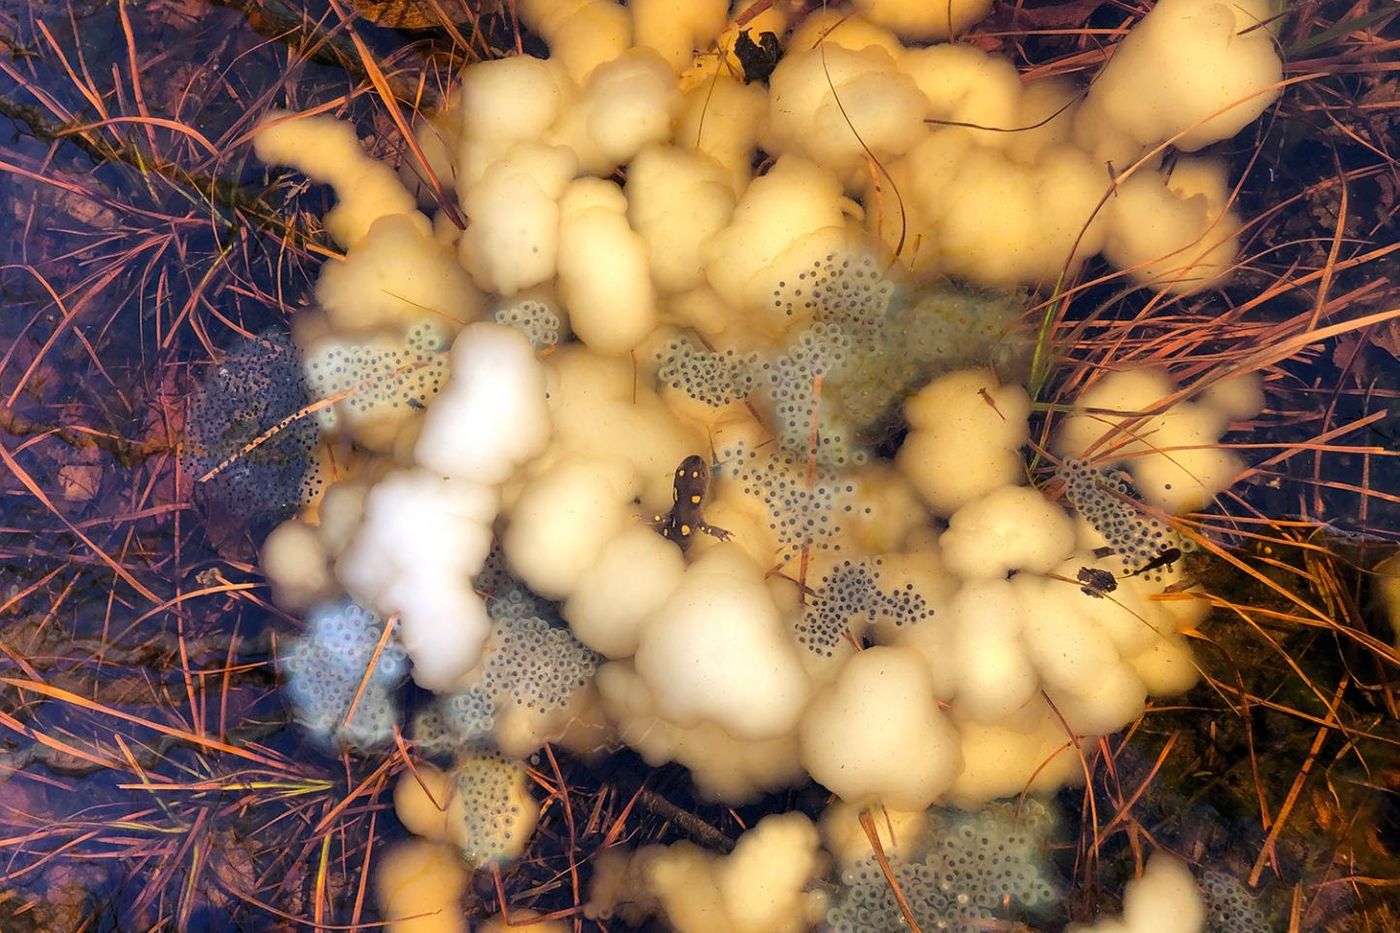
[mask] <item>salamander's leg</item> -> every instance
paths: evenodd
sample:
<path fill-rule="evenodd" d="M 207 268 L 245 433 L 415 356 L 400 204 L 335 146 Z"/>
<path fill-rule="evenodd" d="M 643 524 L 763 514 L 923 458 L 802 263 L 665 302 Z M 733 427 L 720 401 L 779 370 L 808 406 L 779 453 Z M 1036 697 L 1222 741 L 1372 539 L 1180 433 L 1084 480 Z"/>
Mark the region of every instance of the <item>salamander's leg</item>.
<path fill-rule="evenodd" d="M 705 523 L 700 523 L 696 528 L 701 532 L 711 536 L 721 541 L 729 541 L 732 537 L 732 533 L 725 529 Z"/>

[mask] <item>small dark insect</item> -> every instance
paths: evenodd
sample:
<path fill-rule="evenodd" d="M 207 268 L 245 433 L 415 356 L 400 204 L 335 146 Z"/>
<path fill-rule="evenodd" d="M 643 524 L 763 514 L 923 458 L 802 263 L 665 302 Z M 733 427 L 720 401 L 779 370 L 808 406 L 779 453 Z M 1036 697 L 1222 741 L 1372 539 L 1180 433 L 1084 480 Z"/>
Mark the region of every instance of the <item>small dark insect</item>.
<path fill-rule="evenodd" d="M 778 37 L 774 32 L 763 32 L 758 35 L 758 41 L 755 42 L 748 31 L 740 31 L 733 50 L 743 69 L 745 84 L 757 82 L 767 83 L 781 56 L 781 50 Z"/>
<path fill-rule="evenodd" d="M 1097 598 L 1101 598 L 1117 589 L 1117 581 L 1115 577 L 1110 571 L 1085 566 L 1080 568 L 1077 574 L 1077 580 L 1082 583 L 1081 590 L 1085 595 Z"/>
<path fill-rule="evenodd" d="M 1164 550 L 1145 565 L 1125 575 L 1125 577 L 1132 577 L 1142 575 L 1165 567 L 1170 572 L 1174 563 L 1181 558 L 1182 551 L 1174 546 Z"/>
<path fill-rule="evenodd" d="M 704 499 L 708 491 L 710 476 L 710 469 L 706 461 L 696 454 L 686 458 L 676 470 L 673 483 L 673 509 L 668 513 L 655 515 L 651 523 L 664 537 L 676 543 L 682 551 L 687 550 L 696 532 L 710 535 L 720 540 L 728 540 L 731 536 L 730 531 L 707 524 L 703 516 Z"/>

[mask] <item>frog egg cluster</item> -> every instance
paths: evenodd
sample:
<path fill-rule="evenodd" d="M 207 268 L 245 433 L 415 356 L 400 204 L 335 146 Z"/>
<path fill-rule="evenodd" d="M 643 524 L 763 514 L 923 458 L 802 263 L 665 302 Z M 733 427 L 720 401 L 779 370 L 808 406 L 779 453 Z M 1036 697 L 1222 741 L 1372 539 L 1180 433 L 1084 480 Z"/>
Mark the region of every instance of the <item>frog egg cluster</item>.
<path fill-rule="evenodd" d="M 856 341 L 865 342 L 877 340 L 895 294 L 895 284 L 885 276 L 876 259 L 868 253 L 840 254 L 832 252 L 815 261 L 794 279 L 780 281 L 773 294 L 773 306 L 791 317 L 801 308 L 805 316 L 836 325 Z"/>
<path fill-rule="evenodd" d="M 538 350 L 555 346 L 561 338 L 562 322 L 557 310 L 548 302 L 535 297 L 521 297 L 498 308 L 492 317 L 497 323 L 515 328 L 523 332 L 533 347 Z"/>
<path fill-rule="evenodd" d="M 498 540 L 493 542 L 482 568 L 472 580 L 474 590 L 490 598 L 499 593 L 507 596 L 507 590 L 517 586 L 518 582 L 510 573 L 504 553 Z M 542 604 L 551 605 L 548 601 L 536 597 Z M 526 588 L 525 593 L 534 596 Z"/>
<path fill-rule="evenodd" d="M 342 414 L 353 423 L 409 407 L 422 409 L 439 392 L 448 375 L 447 337 L 432 324 L 420 322 L 412 327 L 402 341 L 379 338 L 366 342 L 329 342 L 312 351 L 305 360 L 305 375 L 310 392 L 318 400 L 336 399 L 336 403 L 318 410 L 321 426 L 328 430 L 337 428 Z"/>
<path fill-rule="evenodd" d="M 577 641 L 567 627 L 558 623 L 557 605 L 539 597 L 514 580 L 498 587 L 487 604 L 494 632 L 477 681 L 464 690 L 443 696 L 414 719 L 414 739 L 427 754 L 440 754 L 487 743 L 495 726 L 497 710 L 509 703 L 543 714 L 564 707 L 576 691 L 590 683 L 600 662 L 600 656 Z"/>
<path fill-rule="evenodd" d="M 461 847 L 463 856 L 470 864 L 478 866 L 497 864 L 506 860 L 520 850 L 520 837 L 525 831 L 521 825 L 528 817 L 518 800 L 526 777 L 520 765 L 495 752 L 479 751 L 462 758 L 453 772 L 455 776 L 455 791 L 462 801 L 466 833 Z"/>
<path fill-rule="evenodd" d="M 413 715 L 410 734 L 418 752 L 425 757 L 436 757 L 450 755 L 461 747 L 462 743 L 455 730 L 448 726 L 442 711 L 442 699 L 440 698 L 429 705 L 418 710 Z"/>
<path fill-rule="evenodd" d="M 196 480 L 216 469 L 216 474 L 196 487 L 200 498 L 248 518 L 251 525 L 281 521 L 314 496 L 324 482 L 313 454 L 320 435 L 315 420 L 301 415 L 311 401 L 297 353 L 288 335 L 268 331 L 260 336 L 242 338 L 230 348 L 221 364 L 211 369 L 193 395 L 182 459 L 183 470 Z"/>
<path fill-rule="evenodd" d="M 1025 296 L 1017 293 L 945 285 L 910 294 L 905 301 L 893 303 L 884 333 L 891 348 L 901 349 L 905 355 L 931 371 L 922 378 L 930 378 L 934 373 L 976 364 L 983 365 L 990 358 L 994 347 L 1019 318 L 1026 303 Z"/>
<path fill-rule="evenodd" d="M 495 724 L 495 705 L 491 696 L 483 689 L 474 687 L 462 692 L 443 697 L 440 708 L 442 719 L 447 728 L 459 738 L 470 740 L 483 740 L 489 736 Z"/>
<path fill-rule="evenodd" d="M 861 464 L 867 459 L 867 453 L 855 445 L 848 426 L 834 417 L 832 409 L 823 405 L 821 386 L 828 377 L 843 370 L 852 359 L 854 346 L 838 325 L 817 322 L 799 334 L 784 352 L 771 361 L 761 364 L 758 379 L 773 403 L 774 431 L 777 444 L 785 451 L 813 455 L 819 464 L 836 467 Z M 809 451 L 814 427 L 818 430 L 815 451 Z"/>
<path fill-rule="evenodd" d="M 1091 526 L 1099 532 L 1120 557 L 1127 572 L 1136 571 L 1170 548 L 1188 550 L 1192 546 L 1159 520 L 1136 509 L 1130 503 L 1134 495 L 1133 489 L 1119 472 L 1095 468 L 1085 460 L 1067 460 L 1055 474 L 1066 486 L 1066 497 Z M 1149 579 L 1161 581 L 1161 574 L 1154 572 L 1144 575 Z"/>
<path fill-rule="evenodd" d="M 451 755 L 463 750 L 487 747 L 496 723 L 494 701 L 477 687 L 472 687 L 462 691 L 441 696 L 415 714 L 412 727 L 412 736 L 421 754 L 432 757 Z"/>
<path fill-rule="evenodd" d="M 791 453 L 760 451 L 743 444 L 722 451 L 718 472 L 739 484 L 744 495 L 759 498 L 770 515 L 769 529 L 776 533 L 780 546 L 779 563 L 786 563 L 799 555 L 804 549 L 840 550 L 834 539 L 843 531 L 840 515 L 853 512 L 854 484 L 840 481 L 831 468 L 818 464 L 809 479 L 807 463 Z"/>
<path fill-rule="evenodd" d="M 516 585 L 487 606 L 495 623 L 494 647 L 489 649 L 480 686 L 486 695 L 499 703 L 510 702 L 544 713 L 564 706 L 573 694 L 591 681 L 601 657 L 577 641 L 567 627 L 552 625 L 548 618 L 538 613 L 538 597 Z"/>
<path fill-rule="evenodd" d="M 403 646 L 392 634 L 376 660 L 349 724 L 344 720 L 364 680 L 383 632 L 383 619 L 352 601 L 318 605 L 308 614 L 306 635 L 290 639 L 279 664 L 283 677 L 283 688 L 295 721 L 324 741 L 359 749 L 372 749 L 390 742 L 399 714 L 393 693 L 408 673 L 409 661 Z"/>
<path fill-rule="evenodd" d="M 776 413 L 775 433 L 785 450 L 806 451 L 814 423 L 820 428 L 817 462 L 838 466 L 864 462 L 869 447 L 892 435 L 899 426 L 899 408 L 905 398 L 939 372 L 974 361 L 985 362 L 996 340 L 1019 313 L 1020 304 L 1004 295 L 986 296 L 949 285 L 917 291 L 902 290 L 885 273 L 881 262 L 868 252 L 829 253 L 792 280 L 784 280 L 774 292 L 775 305 L 789 315 L 811 315 L 817 323 L 805 333 L 766 371 L 771 398 L 783 400 Z M 809 342 L 826 351 L 829 360 L 814 366 Z M 816 388 L 818 375 L 824 380 L 819 392 Z"/>
<path fill-rule="evenodd" d="M 849 363 L 825 383 L 822 395 L 823 412 L 831 423 L 849 425 L 864 449 L 892 444 L 904 429 L 903 401 L 935 377 L 955 369 L 987 366 L 1004 335 L 1019 317 L 1023 302 L 1020 297 L 999 293 L 983 293 L 945 283 L 932 287 L 897 290 L 871 338 L 853 340 Z M 849 331 L 856 324 L 843 322 L 842 327 Z"/>
<path fill-rule="evenodd" d="M 886 615 L 892 617 L 897 625 L 913 625 L 932 617 L 933 611 L 910 583 L 899 589 L 889 590 L 882 589 L 878 559 L 859 561 L 844 561 L 822 577 L 795 626 L 795 633 L 800 644 L 815 654 L 829 658 L 854 621 L 862 620 L 869 624 Z"/>
<path fill-rule="evenodd" d="M 828 254 L 792 279 L 780 281 L 773 293 L 773 305 L 787 316 L 814 320 L 781 352 L 771 357 L 705 349 L 686 336 L 672 341 L 658 352 L 660 381 L 714 407 L 748 397 L 755 390 L 763 391 L 771 401 L 774 432 L 779 447 L 794 453 L 808 453 L 814 426 L 819 434 L 815 454 L 818 463 L 838 467 L 863 463 L 869 454 L 855 443 L 856 426 L 823 403 L 820 386 L 827 379 L 839 378 L 856 358 L 874 353 L 896 286 L 884 277 L 875 259 L 867 254 Z"/>
<path fill-rule="evenodd" d="M 1206 870 L 1199 879 L 1200 887 L 1206 903 L 1209 918 L 1207 928 L 1214 933 L 1268 933 L 1272 929 L 1254 897 L 1240 880 L 1233 875 L 1213 870 Z"/>
<path fill-rule="evenodd" d="M 658 379 L 694 399 L 716 408 L 748 397 L 757 385 L 755 374 L 762 364 L 756 353 L 741 354 L 732 349 L 713 351 L 699 345 L 690 335 L 683 335 L 670 341 L 657 352 Z"/>
<path fill-rule="evenodd" d="M 773 293 L 773 306 L 788 317 L 813 320 L 777 355 L 708 350 L 684 335 L 657 351 L 660 381 L 714 407 L 744 399 L 758 389 L 772 402 L 772 424 L 779 447 L 806 456 L 816 427 L 816 462 L 835 467 L 860 464 L 868 458 L 870 447 L 898 430 L 900 403 L 913 391 L 942 370 L 987 360 L 997 340 L 1018 316 L 1022 301 L 1004 293 L 978 292 L 946 285 L 914 292 L 898 289 L 873 255 L 860 251 L 827 254 L 791 279 L 782 280 Z"/>
<path fill-rule="evenodd" d="M 1049 878 L 1044 852 L 1055 821 L 1047 806 L 1032 798 L 1026 800 L 1018 816 L 1015 803 L 993 804 L 975 813 L 934 811 L 930 841 L 921 855 L 889 860 L 894 875 L 921 928 L 931 930 L 962 930 L 994 926 L 993 921 L 1011 919 L 1008 908 L 1033 911 L 1058 901 L 1056 888 Z M 901 911 L 880 866 L 873 855 L 851 865 L 843 872 L 840 889 L 826 918 L 832 930 L 842 933 L 896 932 L 906 928 Z"/>

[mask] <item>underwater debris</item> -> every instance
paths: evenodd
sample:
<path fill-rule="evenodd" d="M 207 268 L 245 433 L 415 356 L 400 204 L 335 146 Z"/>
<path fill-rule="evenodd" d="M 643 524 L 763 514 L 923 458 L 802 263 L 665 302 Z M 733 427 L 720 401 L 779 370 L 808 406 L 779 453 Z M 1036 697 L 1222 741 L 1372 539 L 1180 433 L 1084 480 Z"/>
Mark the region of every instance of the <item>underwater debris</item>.
<path fill-rule="evenodd" d="M 1111 573 L 1105 569 L 1081 566 L 1076 575 L 1077 581 L 1082 584 L 1081 590 L 1084 594 L 1092 597 L 1101 598 L 1117 590 L 1117 578 Z"/>
<path fill-rule="evenodd" d="M 756 42 L 748 30 L 740 30 L 736 39 L 733 51 L 743 70 L 743 80 L 745 84 L 758 83 L 767 84 L 782 55 L 778 36 L 773 32 L 767 31 L 759 33 Z"/>
<path fill-rule="evenodd" d="M 211 505 L 243 517 L 250 528 L 282 520 L 314 496 L 324 482 L 313 455 L 320 436 L 315 419 L 302 414 L 312 401 L 297 351 L 288 335 L 273 330 L 237 340 L 228 350 L 222 362 L 211 370 L 195 392 L 190 406 L 186 441 L 182 453 L 182 469 L 194 479 L 196 496 Z"/>

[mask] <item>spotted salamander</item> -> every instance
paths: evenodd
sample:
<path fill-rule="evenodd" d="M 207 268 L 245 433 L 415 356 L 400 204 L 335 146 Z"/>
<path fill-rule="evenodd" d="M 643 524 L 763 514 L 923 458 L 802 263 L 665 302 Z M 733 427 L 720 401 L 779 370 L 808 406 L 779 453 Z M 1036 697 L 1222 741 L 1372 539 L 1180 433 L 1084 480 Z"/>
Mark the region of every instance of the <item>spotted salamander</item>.
<path fill-rule="evenodd" d="M 710 469 L 705 459 L 696 454 L 685 458 L 675 472 L 673 483 L 673 506 L 669 513 L 655 515 L 651 524 L 666 538 L 676 543 L 682 551 L 686 551 L 697 532 L 710 535 L 720 540 L 727 540 L 732 536 L 729 531 L 709 524 L 704 520 L 703 509 L 710 481 Z"/>

